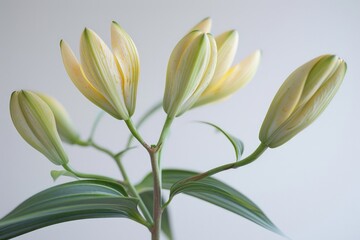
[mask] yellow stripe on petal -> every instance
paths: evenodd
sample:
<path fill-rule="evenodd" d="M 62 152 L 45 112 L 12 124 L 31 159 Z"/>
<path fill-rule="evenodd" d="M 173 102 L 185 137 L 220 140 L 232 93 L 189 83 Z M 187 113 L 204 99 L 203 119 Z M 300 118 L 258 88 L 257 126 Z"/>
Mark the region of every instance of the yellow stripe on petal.
<path fill-rule="evenodd" d="M 12 119 L 15 126 L 20 134 L 29 144 L 42 153 L 51 161 L 55 164 L 59 165 L 66 164 L 68 160 L 67 156 L 62 146 L 60 138 L 57 132 L 54 115 L 49 107 L 42 99 L 32 92 L 21 91 L 13 93 L 10 102 L 10 110 Z"/>
<path fill-rule="evenodd" d="M 203 93 L 199 99 L 196 103 L 194 107 L 200 106 L 209 103 L 218 101 L 226 98 L 233 94 L 252 80 L 256 72 L 260 62 L 261 54 L 260 50 L 258 50 L 248 56 L 238 64 L 230 68 L 224 76 L 215 82 L 212 81 L 207 89 Z"/>
<path fill-rule="evenodd" d="M 201 95 L 208 86 L 212 79 L 214 74 L 218 58 L 217 57 L 217 51 L 216 42 L 212 35 L 211 34 L 207 34 L 209 41 L 210 45 L 209 50 L 210 55 L 207 64 L 206 62 L 207 69 L 206 69 L 201 81 L 196 89 L 192 94 L 183 104 L 177 115 L 178 116 L 179 116 L 192 107 L 198 100 Z"/>
<path fill-rule="evenodd" d="M 223 33 L 215 38 L 217 46 L 217 50 L 218 58 L 215 72 L 213 77 L 213 81 L 209 84 L 211 85 L 217 81 L 228 71 L 231 66 L 235 56 L 237 50 L 238 44 L 238 35 L 237 31 L 234 30 Z"/>
<path fill-rule="evenodd" d="M 110 103 L 99 91 L 95 89 L 87 79 L 84 74 L 79 63 L 70 47 L 63 39 L 60 43 L 61 52 L 64 66 L 70 78 L 74 84 L 83 95 L 92 102 L 96 105 L 104 110 L 114 117 L 119 119 L 121 118 L 114 108 Z"/>
<path fill-rule="evenodd" d="M 111 40 L 113 52 L 119 64 L 119 70 L 122 74 L 124 82 L 123 83 L 123 89 L 124 93 L 125 103 L 129 111 L 130 116 L 134 113 L 136 102 L 137 89 L 140 72 L 140 66 L 138 52 L 134 43 L 130 36 L 124 30 L 120 25 L 115 22 L 112 22 L 111 27 Z"/>
<path fill-rule="evenodd" d="M 184 38 L 180 40 L 178 44 L 175 47 L 170 56 L 167 68 L 166 79 L 166 83 L 164 96 L 163 105 L 165 112 L 168 112 L 173 103 L 175 97 L 178 93 L 178 88 L 179 82 L 175 80 L 182 57 L 186 50 L 193 41 L 203 33 L 199 31 L 193 31 L 185 36 Z"/>
<path fill-rule="evenodd" d="M 91 84 L 108 100 L 116 110 L 121 119 L 127 120 L 130 117 L 124 101 L 123 85 L 123 80 L 118 68 L 116 58 L 107 46 L 96 33 L 89 29 L 85 29 L 81 37 L 80 46 L 80 56 L 82 68 L 84 71 L 85 75 Z"/>

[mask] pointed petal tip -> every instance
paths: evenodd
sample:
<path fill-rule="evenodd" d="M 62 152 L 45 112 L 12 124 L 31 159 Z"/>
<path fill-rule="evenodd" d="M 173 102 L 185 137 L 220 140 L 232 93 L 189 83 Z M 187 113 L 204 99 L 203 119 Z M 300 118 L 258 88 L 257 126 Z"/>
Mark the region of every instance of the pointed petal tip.
<path fill-rule="evenodd" d="M 111 24 L 111 27 L 117 27 L 122 28 L 119 23 L 114 20 L 113 20 Z"/>

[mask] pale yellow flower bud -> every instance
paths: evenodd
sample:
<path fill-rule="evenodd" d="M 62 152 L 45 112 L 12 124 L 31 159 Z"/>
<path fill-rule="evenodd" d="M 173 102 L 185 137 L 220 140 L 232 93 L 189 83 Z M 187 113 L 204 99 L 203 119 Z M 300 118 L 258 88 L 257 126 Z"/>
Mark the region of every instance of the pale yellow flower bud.
<path fill-rule="evenodd" d="M 68 163 L 68 158 L 63 148 L 61 140 L 57 131 L 55 119 L 54 115 L 49 106 L 36 94 L 28 91 L 16 91 L 11 95 L 10 104 L 10 112 L 13 123 L 19 133 L 30 145 L 43 154 L 52 162 L 57 165 L 62 165 Z"/>
<path fill-rule="evenodd" d="M 62 140 L 70 144 L 72 144 L 76 143 L 79 139 L 79 135 L 77 131 L 76 131 L 73 123 L 68 113 L 62 104 L 52 97 L 41 93 L 36 93 L 50 108 L 54 115 L 58 132 Z"/>
<path fill-rule="evenodd" d="M 234 30 L 223 33 L 216 37 L 217 49 L 218 54 L 216 70 L 211 81 L 194 106 L 195 107 L 214 102 L 225 99 L 246 85 L 254 77 L 260 62 L 261 54 L 259 50 L 256 51 L 244 59 L 244 60 L 232 67 L 231 66 L 237 50 L 238 44 L 238 33 Z"/>
<path fill-rule="evenodd" d="M 208 85 L 214 73 L 217 56 L 216 43 L 212 35 L 199 31 L 195 30 L 185 36 L 177 45 L 174 49 L 170 57 L 167 70 L 166 84 L 163 102 L 164 109 L 170 118 L 180 115 L 190 108 L 197 100 Z"/>
<path fill-rule="evenodd" d="M 290 75 L 280 88 L 273 100 L 260 130 L 259 138 L 262 143 L 272 148 L 280 146 L 289 140 L 302 130 L 312 123 L 323 111 L 327 106 L 336 93 L 342 82 L 346 72 L 346 63 L 341 59 L 333 55 L 323 55 L 308 62 L 297 69 Z"/>
<path fill-rule="evenodd" d="M 139 76 L 139 57 L 135 45 L 130 37 L 117 23 L 113 22 L 111 26 L 111 34 L 113 51 L 112 52 L 103 41 L 96 33 L 89 29 L 85 29 L 81 37 L 80 46 L 80 53 L 81 65 L 77 60 L 67 43 L 62 40 L 60 44 L 62 56 L 66 71 L 75 85 L 85 97 L 117 119 L 128 120 L 133 114 L 135 109 L 136 101 L 137 88 Z"/>

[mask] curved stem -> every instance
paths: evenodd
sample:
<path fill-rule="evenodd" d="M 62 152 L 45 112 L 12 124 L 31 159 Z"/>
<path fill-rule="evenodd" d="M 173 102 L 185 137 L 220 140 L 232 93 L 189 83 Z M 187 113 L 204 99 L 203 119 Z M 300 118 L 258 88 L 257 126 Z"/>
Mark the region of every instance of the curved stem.
<path fill-rule="evenodd" d="M 125 182 L 122 184 L 126 185 L 131 194 L 139 200 L 139 206 L 145 218 L 151 225 L 153 224 L 153 220 L 150 213 L 149 212 L 142 199 L 132 184 L 118 155 L 112 152 L 106 148 L 99 145 L 95 143 L 91 140 L 87 141 L 83 141 L 79 140 L 76 144 L 83 146 L 90 146 L 110 156 L 110 157 L 114 159 L 123 177 Z M 64 168 L 75 175 L 79 177 L 82 177 L 78 174 L 81 174 L 83 178 L 93 178 L 97 175 L 88 174 L 84 174 L 86 175 L 77 172 L 72 169 L 69 168 L 69 166 L 65 166 L 69 169 Z"/>
<path fill-rule="evenodd" d="M 156 110 L 160 109 L 162 105 L 162 101 L 160 101 L 160 102 L 156 104 L 152 107 L 146 112 L 145 113 L 136 124 L 137 129 L 139 129 L 144 123 Z M 134 137 L 133 135 L 130 135 L 127 142 L 126 147 L 130 147 L 132 141 Z"/>
<path fill-rule="evenodd" d="M 149 150 L 150 148 L 149 146 L 142 138 L 135 127 L 131 119 L 127 119 L 129 120 L 124 120 L 129 129 L 132 134 L 141 144 L 145 149 Z"/>
<path fill-rule="evenodd" d="M 184 183 L 190 181 L 197 181 L 202 179 L 213 175 L 226 170 L 233 169 L 244 166 L 251 163 L 260 157 L 268 147 L 265 144 L 261 143 L 255 151 L 243 160 L 237 162 L 225 164 L 215 168 L 209 170 L 205 172 L 186 179 L 180 181 L 179 183 Z"/>
<path fill-rule="evenodd" d="M 108 177 L 100 175 L 92 174 L 82 173 L 77 171 L 72 168 L 67 164 L 63 164 L 64 169 L 71 173 L 80 178 L 90 179 L 94 179 L 106 181 L 114 182 L 118 184 L 120 183 L 123 184 L 121 181 Z"/>
<path fill-rule="evenodd" d="M 121 161 L 121 159 L 117 158 L 115 160 L 122 174 L 125 181 L 125 183 L 124 184 L 129 187 L 128 188 L 132 195 L 138 199 L 139 199 L 139 206 L 144 215 L 145 219 L 151 224 L 149 225 L 153 225 L 153 220 L 151 215 L 147 208 L 142 200 L 142 199 L 138 192 L 134 186 L 131 182 L 129 178 Z"/>

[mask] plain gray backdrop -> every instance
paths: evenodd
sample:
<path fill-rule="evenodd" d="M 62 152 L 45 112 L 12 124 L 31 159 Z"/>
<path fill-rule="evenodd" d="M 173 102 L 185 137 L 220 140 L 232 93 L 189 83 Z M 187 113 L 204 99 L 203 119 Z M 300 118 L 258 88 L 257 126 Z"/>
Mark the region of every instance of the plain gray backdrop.
<path fill-rule="evenodd" d="M 336 240 L 340 239 L 355 240 L 360 239 L 360 182 L 358 150 L 359 146 L 360 54 L 360 1 L 305 0 L 301 1 L 274 0 L 270 1 L 217 1 L 213 0 L 151 1 L 76 1 L 70 0 L 52 1 L 0 0 L 0 147 L 0 216 L 3 216 L 24 200 L 39 191 L 71 179 L 63 178 L 54 183 L 50 176 L 50 171 L 57 168 L 24 141 L 13 127 L 9 114 L 8 105 L 11 92 L 20 89 L 41 91 L 57 98 L 66 107 L 83 138 L 87 137 L 93 121 L 100 110 L 83 97 L 68 78 L 62 63 L 58 42 L 65 38 L 78 56 L 79 40 L 84 27 L 93 28 L 109 45 L 110 41 L 110 24 L 113 19 L 124 27 L 136 44 L 140 55 L 141 69 L 137 108 L 133 120 L 138 119 L 141 114 L 162 98 L 168 57 L 178 40 L 194 25 L 209 15 L 213 20 L 213 31 L 215 35 L 230 29 L 237 29 L 239 33 L 239 46 L 235 61 L 239 61 L 256 49 L 262 49 L 263 56 L 258 72 L 250 84 L 226 101 L 190 111 L 175 121 L 169 140 L 165 147 L 163 165 L 167 167 L 203 171 L 234 160 L 234 155 L 231 145 L 226 139 L 208 126 L 197 124 L 194 120 L 202 120 L 214 123 L 243 140 L 245 144 L 245 155 L 250 154 L 259 143 L 258 132 L 271 100 L 284 79 L 297 67 L 316 56 L 327 53 L 337 54 L 348 62 L 348 71 L 342 86 L 329 106 L 317 121 L 285 145 L 268 151 L 255 163 L 240 169 L 220 174 L 216 177 L 231 185 L 252 199 L 284 233 L 294 240 Z M 174 199 L 170 208 L 175 239 L 221 239 L 278 240 L 285 239 L 236 215 L 191 197 L 180 195 Z M 101 239 L 115 240 L 124 239 L 139 240 L 151 238 L 146 228 L 125 219 L 97 219 L 71 222 L 56 225 L 21 236 L 16 239 L 79 239 L 96 240 Z M 78 170 L 120 177 L 115 165 L 107 156 L 89 149 L 65 145 L 73 166 Z M 115 151 L 121 149 L 129 135 L 124 123 L 106 116 L 100 124 L 95 140 Z M 151 168 L 144 149 L 138 148 L 130 153 L 124 161 L 132 180 L 139 181 Z M 164 111 L 160 111 L 140 130 L 145 139 L 153 144 L 156 140 L 165 118 Z"/>

